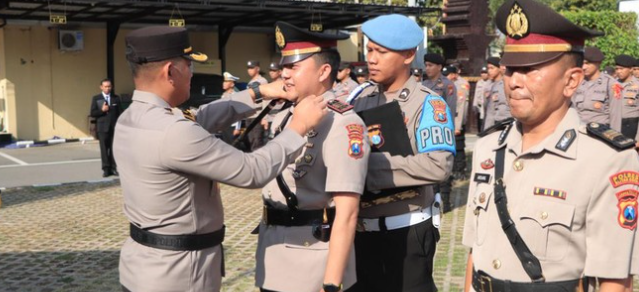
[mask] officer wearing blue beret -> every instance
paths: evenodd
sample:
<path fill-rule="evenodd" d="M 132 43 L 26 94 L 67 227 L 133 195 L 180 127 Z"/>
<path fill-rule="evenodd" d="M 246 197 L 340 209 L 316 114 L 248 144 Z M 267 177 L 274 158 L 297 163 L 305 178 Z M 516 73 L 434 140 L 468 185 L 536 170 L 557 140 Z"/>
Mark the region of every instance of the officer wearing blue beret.
<path fill-rule="evenodd" d="M 409 156 L 392 155 L 388 152 L 371 152 L 365 188 L 375 194 L 383 193 L 388 195 L 375 199 L 369 199 L 366 193 L 362 198 L 355 241 L 356 253 L 357 282 L 350 291 L 383 292 L 416 291 L 437 291 L 433 278 L 433 258 L 439 233 L 437 228 L 439 209 L 433 207 L 435 200 L 432 185 L 446 179 L 452 170 L 454 148 L 454 130 L 451 112 L 444 99 L 418 82 L 411 76 L 410 65 L 416 56 L 416 48 L 423 40 L 422 30 L 413 20 L 401 15 L 385 15 L 363 23 L 362 30 L 369 40 L 366 48 L 370 80 L 376 83 L 359 91 L 354 100 L 355 111 L 373 110 L 377 107 L 397 103 L 401 111 L 402 128 L 406 130 Z M 385 136 L 384 129 L 368 124 L 369 135 L 377 138 Z"/>

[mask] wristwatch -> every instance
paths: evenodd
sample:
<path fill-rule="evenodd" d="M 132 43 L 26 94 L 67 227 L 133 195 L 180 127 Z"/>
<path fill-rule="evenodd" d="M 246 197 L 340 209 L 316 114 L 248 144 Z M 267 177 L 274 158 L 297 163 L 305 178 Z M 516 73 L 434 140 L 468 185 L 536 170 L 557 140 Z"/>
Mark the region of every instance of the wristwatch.
<path fill-rule="evenodd" d="M 337 292 L 342 291 L 342 284 L 338 285 L 340 286 L 329 283 L 324 283 L 323 286 L 323 290 L 326 292 Z"/>
<path fill-rule="evenodd" d="M 249 88 L 254 92 L 255 96 L 254 102 L 257 103 L 261 103 L 263 99 L 261 93 L 259 89 L 260 83 L 258 82 L 253 82 L 248 85 Z"/>

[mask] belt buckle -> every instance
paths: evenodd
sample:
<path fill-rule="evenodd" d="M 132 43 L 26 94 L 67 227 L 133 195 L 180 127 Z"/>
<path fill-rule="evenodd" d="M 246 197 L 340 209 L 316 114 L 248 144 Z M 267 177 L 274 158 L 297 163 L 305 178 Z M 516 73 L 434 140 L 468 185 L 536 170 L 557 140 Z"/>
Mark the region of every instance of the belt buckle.
<path fill-rule="evenodd" d="M 480 285 L 481 292 L 491 292 L 493 291 L 492 286 L 492 280 L 490 277 L 482 275 L 481 276 L 480 274 L 479 279 L 481 286 Z M 486 289 L 486 285 L 487 285 L 489 289 Z"/>

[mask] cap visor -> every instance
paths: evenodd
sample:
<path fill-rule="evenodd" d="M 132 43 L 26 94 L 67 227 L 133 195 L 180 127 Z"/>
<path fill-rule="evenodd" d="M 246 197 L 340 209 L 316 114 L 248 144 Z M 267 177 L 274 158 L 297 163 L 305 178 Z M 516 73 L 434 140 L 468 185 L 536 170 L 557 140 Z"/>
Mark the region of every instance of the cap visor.
<path fill-rule="evenodd" d="M 286 65 L 294 63 L 299 62 L 313 55 L 315 53 L 311 53 L 307 54 L 299 54 L 287 56 L 282 56 L 282 57 L 280 61 L 280 65 Z"/>
<path fill-rule="evenodd" d="M 506 52 L 501 59 L 500 65 L 508 67 L 526 67 L 533 66 L 545 63 L 556 59 L 566 52 L 551 52 L 529 53 L 510 53 Z"/>
<path fill-rule="evenodd" d="M 183 56 L 186 58 L 192 61 L 202 63 L 207 61 L 208 60 L 208 56 L 205 54 L 197 52 L 193 52 L 191 53 Z"/>

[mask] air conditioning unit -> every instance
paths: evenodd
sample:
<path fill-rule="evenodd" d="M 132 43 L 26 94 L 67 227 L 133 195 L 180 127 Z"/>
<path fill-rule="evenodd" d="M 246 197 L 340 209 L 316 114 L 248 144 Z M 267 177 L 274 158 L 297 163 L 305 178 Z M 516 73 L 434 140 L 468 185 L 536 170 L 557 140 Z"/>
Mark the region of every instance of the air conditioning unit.
<path fill-rule="evenodd" d="M 82 31 L 66 30 L 59 30 L 59 49 L 62 51 L 79 51 L 83 50 L 84 46 L 84 39 Z"/>

